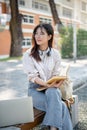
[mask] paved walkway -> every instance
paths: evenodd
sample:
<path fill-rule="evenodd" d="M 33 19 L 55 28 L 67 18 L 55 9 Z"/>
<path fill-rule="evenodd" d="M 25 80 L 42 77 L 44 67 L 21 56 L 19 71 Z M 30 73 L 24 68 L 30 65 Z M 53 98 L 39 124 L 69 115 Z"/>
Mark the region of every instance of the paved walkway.
<path fill-rule="evenodd" d="M 75 89 L 87 82 L 87 59 L 82 60 L 82 59 L 78 60 L 77 60 L 75 64 L 73 61 L 67 60 L 63 60 L 62 64 L 66 65 L 69 64 L 70 64 L 70 66 L 69 75 L 73 82 L 73 86 L 74 84 L 73 89 Z"/>
<path fill-rule="evenodd" d="M 12 61 L 13 60 L 9 61 L 5 62 L 0 62 L 0 99 L 11 98 L 25 96 L 27 95 L 27 85 L 28 87 L 27 77 L 25 73 L 23 72 L 22 67 L 22 62 L 20 61 L 15 61 L 17 60 Z"/>
<path fill-rule="evenodd" d="M 23 71 L 22 61 L 20 60 L 21 61 L 13 60 L 9 60 L 11 61 L 0 62 L 0 100 L 5 99 L 10 99 L 16 97 L 28 96 L 27 95 L 28 83 L 26 74 Z M 86 59 L 84 60 L 77 60 L 75 64 L 73 61 L 67 60 L 63 60 L 62 64 L 65 65 L 70 64 L 70 66 L 69 75 L 72 80 L 74 84 L 74 87 L 73 87 L 75 91 L 74 93 L 76 93 L 79 97 L 79 123 L 78 128 L 75 129 L 78 130 L 87 130 L 87 112 L 87 108 L 86 110 L 87 105 L 86 101 L 87 101 L 87 85 L 86 87 L 87 79 L 87 61 Z M 78 87 L 79 87 L 85 84 L 84 90 L 83 88 L 79 90 L 78 91 Z"/>
<path fill-rule="evenodd" d="M 78 113 L 79 121 L 77 127 L 73 130 L 87 130 L 87 85 L 83 85 L 83 87 L 82 87 L 76 91 L 74 93 L 78 95 L 78 101 L 79 99 L 78 106 Z"/>

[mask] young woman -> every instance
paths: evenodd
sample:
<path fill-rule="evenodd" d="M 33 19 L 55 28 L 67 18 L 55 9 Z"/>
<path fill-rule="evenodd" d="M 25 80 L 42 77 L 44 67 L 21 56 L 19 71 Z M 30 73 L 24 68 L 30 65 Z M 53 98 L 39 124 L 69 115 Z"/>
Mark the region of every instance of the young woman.
<path fill-rule="evenodd" d="M 59 88 L 62 83 L 62 82 L 57 83 L 53 83 L 50 85 L 49 85 L 45 82 L 52 77 L 55 76 L 59 75 L 61 63 L 61 58 L 59 53 L 58 50 L 54 49 L 52 46 L 53 41 L 54 33 L 52 26 L 49 24 L 40 24 L 36 26 L 33 32 L 32 41 L 32 48 L 26 51 L 23 57 L 23 65 L 24 69 L 28 76 L 29 83 L 28 94 L 30 97 L 31 95 L 33 99 L 33 103 L 34 107 L 38 109 L 46 112 L 42 125 L 44 125 L 49 126 L 50 130 L 72 130 L 72 125 L 70 115 L 66 105 L 61 99 L 61 93 L 59 89 Z M 46 86 L 49 88 L 44 91 L 40 91 L 40 92 L 35 89 L 39 87 L 40 86 Z"/>

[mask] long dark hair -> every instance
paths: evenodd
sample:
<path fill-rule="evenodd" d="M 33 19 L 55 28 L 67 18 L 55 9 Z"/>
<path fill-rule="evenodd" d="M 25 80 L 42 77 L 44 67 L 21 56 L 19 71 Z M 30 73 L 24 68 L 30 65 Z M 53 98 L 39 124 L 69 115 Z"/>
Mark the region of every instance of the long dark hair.
<path fill-rule="evenodd" d="M 39 46 L 39 44 L 38 46 L 35 39 L 35 35 L 38 28 L 42 28 L 40 29 L 44 28 L 49 36 L 50 34 L 51 36 L 51 38 L 48 42 L 48 47 L 50 48 L 50 52 L 52 47 L 53 41 L 54 31 L 52 26 L 50 24 L 44 23 L 42 24 L 40 24 L 35 27 L 33 32 L 32 39 L 32 45 L 31 54 L 30 55 L 37 61 L 41 61 L 41 58 L 40 58 L 38 50 Z M 48 54 L 48 56 L 49 56 L 49 55 Z"/>

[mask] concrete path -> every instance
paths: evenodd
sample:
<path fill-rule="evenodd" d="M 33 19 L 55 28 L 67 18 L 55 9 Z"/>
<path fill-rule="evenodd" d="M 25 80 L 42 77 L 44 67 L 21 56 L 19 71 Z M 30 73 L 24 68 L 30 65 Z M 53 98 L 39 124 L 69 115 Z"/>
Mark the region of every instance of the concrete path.
<path fill-rule="evenodd" d="M 79 100 L 78 105 L 78 117 L 79 121 L 78 124 L 74 130 L 87 130 L 87 85 L 83 85 L 83 86 L 74 92 L 74 94 L 78 95 L 78 102 Z"/>

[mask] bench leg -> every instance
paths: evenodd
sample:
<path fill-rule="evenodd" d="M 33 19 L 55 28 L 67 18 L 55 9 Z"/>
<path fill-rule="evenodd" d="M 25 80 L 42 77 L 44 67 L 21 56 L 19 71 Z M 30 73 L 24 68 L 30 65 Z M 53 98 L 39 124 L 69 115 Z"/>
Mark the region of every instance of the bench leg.
<path fill-rule="evenodd" d="M 74 104 L 71 105 L 71 109 L 72 113 L 71 114 L 72 119 L 73 129 L 78 123 L 78 96 L 77 95 L 73 95 L 74 101 L 75 101 Z"/>

